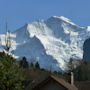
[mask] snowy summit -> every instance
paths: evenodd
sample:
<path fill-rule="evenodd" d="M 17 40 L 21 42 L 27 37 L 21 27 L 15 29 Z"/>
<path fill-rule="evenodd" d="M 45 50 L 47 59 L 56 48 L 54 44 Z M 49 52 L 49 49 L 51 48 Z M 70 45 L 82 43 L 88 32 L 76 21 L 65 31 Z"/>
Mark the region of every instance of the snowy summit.
<path fill-rule="evenodd" d="M 24 26 L 11 33 L 10 32 L 11 43 L 11 47 L 9 51 L 13 56 L 18 57 L 22 57 L 24 56 L 29 60 L 33 62 L 34 62 L 38 61 L 40 65 L 41 68 L 56 70 L 57 71 L 64 70 L 66 69 L 65 64 L 65 62 L 68 62 L 70 58 L 82 59 L 83 57 L 83 45 L 86 39 L 90 38 L 90 26 L 84 28 L 80 27 L 72 22 L 72 21 L 62 16 L 61 17 L 55 16 L 52 17 L 46 20 L 41 20 L 34 22 L 30 23 L 32 24 L 27 24 Z M 5 44 L 5 34 L 1 34 L 0 37 L 0 51 L 2 52 L 4 50 Z"/>

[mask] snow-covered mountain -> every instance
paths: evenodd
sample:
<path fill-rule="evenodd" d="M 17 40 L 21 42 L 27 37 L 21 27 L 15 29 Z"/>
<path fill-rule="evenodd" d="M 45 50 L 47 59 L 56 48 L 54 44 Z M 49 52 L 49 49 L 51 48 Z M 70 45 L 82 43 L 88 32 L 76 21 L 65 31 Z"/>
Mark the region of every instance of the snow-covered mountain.
<path fill-rule="evenodd" d="M 72 22 L 68 19 L 62 16 L 58 17 L 59 16 L 53 16 L 46 20 L 39 20 L 30 24 L 26 24 L 26 25 L 11 33 L 10 36 L 11 40 L 11 44 L 10 53 L 14 55 L 12 56 L 18 57 L 22 57 L 24 56 L 28 58 L 26 59 L 33 61 L 33 62 L 38 61 L 41 67 L 42 68 L 56 70 L 64 70 L 66 69 L 65 64 L 65 62 L 68 62 L 70 58 L 77 58 L 82 59 L 83 57 L 83 47 L 84 41 L 90 37 L 90 27 L 80 27 Z M 5 34 L 1 34 L 3 35 L 0 35 L 0 51 L 3 51 L 5 46 Z"/>

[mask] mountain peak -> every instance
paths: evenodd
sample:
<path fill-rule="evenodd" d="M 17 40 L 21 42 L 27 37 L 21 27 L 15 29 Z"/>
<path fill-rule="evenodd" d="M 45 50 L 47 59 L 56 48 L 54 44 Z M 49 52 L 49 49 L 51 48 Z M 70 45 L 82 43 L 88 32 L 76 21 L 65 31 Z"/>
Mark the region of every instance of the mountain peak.
<path fill-rule="evenodd" d="M 77 25 L 74 23 L 69 19 L 63 16 L 53 16 L 50 18 L 59 19 L 67 23 L 74 25 Z"/>

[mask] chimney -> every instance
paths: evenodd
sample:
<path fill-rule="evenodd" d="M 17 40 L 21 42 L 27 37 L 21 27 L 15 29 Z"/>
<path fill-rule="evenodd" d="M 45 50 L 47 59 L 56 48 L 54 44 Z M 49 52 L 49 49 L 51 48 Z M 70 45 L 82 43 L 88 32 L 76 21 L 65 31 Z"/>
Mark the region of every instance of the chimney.
<path fill-rule="evenodd" d="M 71 85 L 74 85 L 74 74 L 75 73 L 71 72 Z"/>

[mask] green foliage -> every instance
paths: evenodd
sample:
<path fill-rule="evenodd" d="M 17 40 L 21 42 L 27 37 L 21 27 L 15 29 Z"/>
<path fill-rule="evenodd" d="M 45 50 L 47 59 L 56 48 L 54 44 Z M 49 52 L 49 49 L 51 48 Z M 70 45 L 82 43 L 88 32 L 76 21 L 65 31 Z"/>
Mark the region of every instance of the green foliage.
<path fill-rule="evenodd" d="M 23 81 L 22 71 L 19 67 L 15 60 L 16 59 L 13 59 L 10 55 L 6 54 L 3 52 L 4 53 L 0 53 L 0 90 L 23 90 L 22 79 Z"/>
<path fill-rule="evenodd" d="M 22 60 L 19 61 L 19 63 L 20 67 L 25 68 L 29 68 L 29 64 L 25 56 L 24 58 L 23 56 Z"/>
<path fill-rule="evenodd" d="M 80 66 L 76 68 L 75 73 L 76 71 L 78 78 L 77 76 L 77 80 L 82 81 L 90 81 L 90 63 L 87 61 L 83 61 L 85 62 L 82 62 Z"/>
<path fill-rule="evenodd" d="M 83 62 L 89 64 L 90 64 L 90 60 L 86 60 L 86 61 Z"/>

